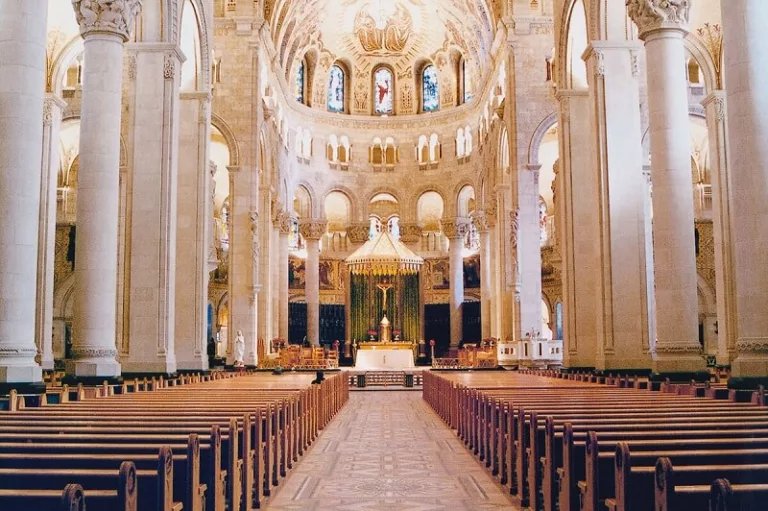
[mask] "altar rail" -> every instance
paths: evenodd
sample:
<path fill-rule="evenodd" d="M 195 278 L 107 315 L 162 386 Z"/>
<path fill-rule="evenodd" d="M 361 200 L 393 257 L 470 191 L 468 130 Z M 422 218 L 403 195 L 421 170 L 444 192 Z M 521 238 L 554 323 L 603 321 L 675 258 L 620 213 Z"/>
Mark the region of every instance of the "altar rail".
<path fill-rule="evenodd" d="M 326 351 L 323 347 L 311 347 L 307 348 L 296 345 L 291 345 L 284 349 L 280 349 L 277 358 L 266 358 L 259 360 L 259 368 L 266 369 L 273 369 L 277 367 L 281 367 L 287 369 L 311 369 L 315 370 L 328 369 L 338 369 L 339 365 L 337 348 Z"/>
<path fill-rule="evenodd" d="M 349 373 L 349 383 L 351 387 L 390 386 L 419 387 L 423 385 L 423 377 L 421 371 L 408 372 L 404 371 L 365 371 L 367 372 Z"/>

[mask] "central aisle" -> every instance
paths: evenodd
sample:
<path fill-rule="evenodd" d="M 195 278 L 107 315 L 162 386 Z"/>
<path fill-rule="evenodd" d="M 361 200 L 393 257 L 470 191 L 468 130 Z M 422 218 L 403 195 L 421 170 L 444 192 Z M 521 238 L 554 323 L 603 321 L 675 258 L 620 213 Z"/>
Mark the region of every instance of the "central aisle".
<path fill-rule="evenodd" d="M 516 509 L 488 474 L 468 452 L 456 436 L 424 402 L 419 391 L 366 391 L 352 393 L 348 404 L 322 433 L 310 451 L 280 487 L 267 509 L 274 510 L 383 510 L 391 511 Z"/>

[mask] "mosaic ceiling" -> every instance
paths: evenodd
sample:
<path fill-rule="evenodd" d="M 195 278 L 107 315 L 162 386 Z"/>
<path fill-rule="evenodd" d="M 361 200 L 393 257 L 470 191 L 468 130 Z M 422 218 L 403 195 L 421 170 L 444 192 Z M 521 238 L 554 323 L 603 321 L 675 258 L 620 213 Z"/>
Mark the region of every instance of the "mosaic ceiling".
<path fill-rule="evenodd" d="M 461 53 L 477 75 L 485 74 L 484 66 L 491 62 L 490 54 L 497 18 L 487 0 L 274 0 L 267 2 L 266 9 L 280 63 L 288 75 L 296 59 L 302 57 L 310 47 L 317 50 L 321 65 L 326 67 L 339 57 L 345 59 L 358 70 L 365 72 L 379 63 L 387 62 L 399 75 L 425 59 L 430 59 L 441 68 L 450 63 L 451 56 Z"/>

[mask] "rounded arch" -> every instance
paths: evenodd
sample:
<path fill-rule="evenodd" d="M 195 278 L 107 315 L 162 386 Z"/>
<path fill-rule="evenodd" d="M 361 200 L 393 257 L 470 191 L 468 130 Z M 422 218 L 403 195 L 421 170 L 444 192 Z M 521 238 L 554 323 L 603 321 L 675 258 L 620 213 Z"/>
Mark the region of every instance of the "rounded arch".
<path fill-rule="evenodd" d="M 50 91 L 58 97 L 62 97 L 64 81 L 67 71 L 77 57 L 83 53 L 84 49 L 82 36 L 78 35 L 67 42 L 57 56 L 51 68 L 51 76 Z"/>
<path fill-rule="evenodd" d="M 349 202 L 350 212 L 349 210 L 350 221 L 363 221 L 362 215 L 360 213 L 360 205 L 358 202 L 357 196 L 355 192 L 346 186 L 339 184 L 332 184 L 327 190 L 323 197 L 323 201 L 324 203 L 328 196 L 335 192 L 341 193 L 345 195 Z"/>
<path fill-rule="evenodd" d="M 446 203 L 444 195 L 437 189 L 433 187 L 422 191 L 416 196 L 415 207 L 415 217 L 416 221 L 421 228 L 425 230 L 440 231 L 440 223 L 445 214 L 445 209 Z"/>
<path fill-rule="evenodd" d="M 536 165 L 540 164 L 539 159 L 540 148 L 542 141 L 546 134 L 558 121 L 558 112 L 556 111 L 546 116 L 539 124 L 534 132 L 528 147 L 528 165 Z"/>
<path fill-rule="evenodd" d="M 366 205 L 370 204 L 375 197 L 380 194 L 387 194 L 392 196 L 398 203 L 398 204 L 402 204 L 400 193 L 397 189 L 391 187 L 381 186 L 383 187 L 378 187 L 369 192 L 365 197 L 365 203 Z"/>
<path fill-rule="evenodd" d="M 200 69 L 198 90 L 206 91 L 210 91 L 211 79 L 212 61 L 211 57 L 212 41 L 212 24 L 208 21 L 213 19 L 213 2 L 202 0 L 185 0 L 191 2 L 196 11 L 199 31 L 200 53 Z M 168 17 L 173 24 L 169 32 L 173 35 L 169 39 L 175 41 L 177 45 L 182 45 L 181 32 L 183 9 L 178 8 L 179 0 L 167 0 L 171 6 L 168 12 L 172 14 Z"/>
<path fill-rule="evenodd" d="M 352 80 L 352 67 L 348 60 L 344 58 L 337 58 L 329 68 L 328 75 L 326 82 L 327 90 L 327 109 L 332 112 L 349 114 L 351 112 Z M 340 103 L 340 109 L 332 108 L 332 97 L 334 85 L 334 68 L 338 68 L 341 72 L 341 77 L 342 97 Z"/>
<path fill-rule="evenodd" d="M 233 131 L 226 121 L 220 116 L 214 112 L 211 115 L 211 123 L 223 136 L 228 146 L 230 159 L 230 165 L 235 166 L 240 166 L 240 154 L 239 145 Z"/>
<path fill-rule="evenodd" d="M 323 206 L 322 217 L 328 221 L 328 231 L 331 232 L 345 231 L 347 227 L 353 219 L 352 208 L 352 202 L 349 196 L 343 192 L 338 190 L 334 190 L 325 195 L 323 202 Z"/>
<path fill-rule="evenodd" d="M 705 48 L 698 37 L 686 37 L 684 40 L 684 45 L 687 51 L 690 55 L 697 63 L 704 83 L 705 91 L 710 93 L 714 90 L 722 89 L 721 79 L 716 72 L 716 67 L 710 51 Z M 718 67 L 722 70 L 721 63 L 718 63 Z"/>
<path fill-rule="evenodd" d="M 473 184 L 468 183 L 457 185 L 456 200 L 456 215 L 462 217 L 469 217 L 471 213 L 477 209 L 475 188 Z"/>
<path fill-rule="evenodd" d="M 53 317 L 59 319 L 72 318 L 73 309 L 75 277 L 74 273 L 70 273 L 65 279 L 55 284 L 54 288 L 53 307 Z"/>
<path fill-rule="evenodd" d="M 699 314 L 717 314 L 717 302 L 715 293 L 709 284 L 701 274 L 697 273 L 697 288 L 703 305 L 705 310 L 700 310 Z"/>
<path fill-rule="evenodd" d="M 305 181 L 301 181 L 294 187 L 293 200 L 293 211 L 301 218 L 308 219 L 317 217 L 316 204 L 317 201 L 315 199 L 316 195 L 310 184 Z"/>
<path fill-rule="evenodd" d="M 563 89 L 587 88 L 587 72 L 586 63 L 582 60 L 581 56 L 591 40 L 589 36 L 587 8 L 584 0 L 571 0 L 564 5 L 567 10 L 563 13 L 563 23 L 558 53 L 557 82 Z"/>
<path fill-rule="evenodd" d="M 497 170 L 500 176 L 504 174 L 509 170 L 511 157 L 508 132 L 505 126 L 502 125 L 499 135 L 497 158 Z M 503 178 L 498 180 L 500 182 L 504 181 Z"/>

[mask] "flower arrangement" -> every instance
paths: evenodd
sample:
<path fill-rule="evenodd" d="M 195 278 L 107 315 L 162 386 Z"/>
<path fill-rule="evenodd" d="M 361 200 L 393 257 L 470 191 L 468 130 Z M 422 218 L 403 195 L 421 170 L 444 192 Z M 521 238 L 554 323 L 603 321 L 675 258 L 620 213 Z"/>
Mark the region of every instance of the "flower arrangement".
<path fill-rule="evenodd" d="M 376 340 L 377 332 L 376 330 L 370 329 L 367 331 L 369 338 L 370 341 L 374 341 Z"/>

